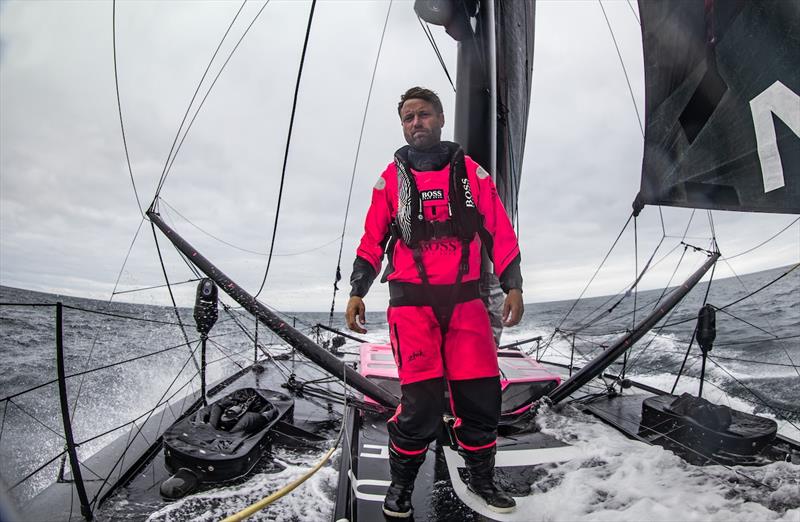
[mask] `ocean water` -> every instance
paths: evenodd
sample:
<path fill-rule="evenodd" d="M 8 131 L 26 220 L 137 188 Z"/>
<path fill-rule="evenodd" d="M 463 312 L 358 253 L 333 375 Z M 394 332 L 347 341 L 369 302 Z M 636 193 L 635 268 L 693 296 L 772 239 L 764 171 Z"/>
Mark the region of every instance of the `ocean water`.
<path fill-rule="evenodd" d="M 694 467 L 667 451 L 625 439 L 615 430 L 576 410 L 566 408 L 559 412 L 543 411 L 537 421 L 543 430 L 582 448 L 585 457 L 551 467 L 533 487 L 541 508 L 535 520 L 800 520 L 800 474 L 796 465 L 778 463 L 758 468 Z M 0 303 L 64 303 L 65 368 L 69 376 L 93 367 L 101 369 L 69 379 L 68 386 L 74 428 L 81 458 L 87 457 L 122 432 L 104 433 L 146 414 L 154 405 L 177 399 L 200 386 L 173 308 L 97 301 L 0 287 Z M 800 268 L 752 297 L 717 312 L 717 335 L 706 370 L 704 397 L 747 411 L 755 411 L 777 420 L 781 433 L 800 440 L 800 289 Z M 63 449 L 58 392 L 55 380 L 55 311 L 54 307 L 0 306 L 0 400 L 0 466 L 3 480 L 18 501 L 29 499 L 57 477 L 60 460 L 44 465 Z M 573 301 L 528 304 L 522 325 L 504 332 L 503 344 L 542 335 L 542 342 L 523 345 L 546 361 L 581 364 L 653 309 L 662 292 L 650 291 L 637 294 L 635 318 L 632 296 L 615 306 L 617 298 L 590 298 L 573 307 Z M 242 484 L 205 491 L 144 515 L 121 499 L 112 500 L 98 514 L 99 519 L 218 520 L 290 482 L 318 460 L 323 453 L 276 450 L 276 465 L 260 471 Z M 692 335 L 696 315 L 707 291 L 703 282 L 667 318 L 668 326 L 656 329 L 633 348 L 624 367 L 627 377 L 666 389 L 672 388 Z M 209 341 L 209 383 L 253 361 L 253 343 L 236 322 L 253 332 L 253 320 L 235 309 L 231 315 L 222 311 Z M 327 466 L 304 485 L 254 518 L 258 520 L 330 520 L 336 483 L 335 467 Z M 786 273 L 786 267 L 713 283 L 706 300 L 721 309 Z M 697 392 L 700 370 L 699 347 L 693 345 L 676 391 Z M 368 340 L 386 342 L 385 315 L 380 311 L 368 314 Z M 301 313 L 287 316 L 299 329 L 313 336 L 312 325 L 327 321 L 327 314 Z M 189 307 L 179 311 L 192 347 L 198 342 Z M 263 344 L 279 343 L 262 328 L 258 335 Z M 348 343 L 342 350 L 353 351 L 356 343 Z M 334 326 L 342 329 L 342 318 L 337 316 Z M 609 370 L 622 371 L 621 361 Z"/>

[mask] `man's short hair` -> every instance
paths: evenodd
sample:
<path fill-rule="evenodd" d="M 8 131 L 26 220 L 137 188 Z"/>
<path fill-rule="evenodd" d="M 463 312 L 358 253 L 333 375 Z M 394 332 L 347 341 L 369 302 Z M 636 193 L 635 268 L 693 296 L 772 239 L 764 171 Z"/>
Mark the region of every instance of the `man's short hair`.
<path fill-rule="evenodd" d="M 439 114 L 443 113 L 443 107 L 441 101 L 438 96 L 434 91 L 422 87 L 416 86 L 407 90 L 401 97 L 398 106 L 398 113 L 400 115 L 403 104 L 410 99 L 421 99 L 431 103 Z"/>

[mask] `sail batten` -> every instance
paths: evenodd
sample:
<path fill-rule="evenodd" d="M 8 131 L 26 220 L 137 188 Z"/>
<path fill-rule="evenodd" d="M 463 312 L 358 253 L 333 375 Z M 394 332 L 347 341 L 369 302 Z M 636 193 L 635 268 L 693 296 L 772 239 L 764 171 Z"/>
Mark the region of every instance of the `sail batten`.
<path fill-rule="evenodd" d="M 800 46 L 800 3 L 783 1 L 739 2 L 732 0 L 689 0 L 677 3 L 640 1 L 646 84 L 646 129 L 640 196 L 648 204 L 723 210 L 783 213 L 800 213 L 800 67 L 797 50 Z"/>

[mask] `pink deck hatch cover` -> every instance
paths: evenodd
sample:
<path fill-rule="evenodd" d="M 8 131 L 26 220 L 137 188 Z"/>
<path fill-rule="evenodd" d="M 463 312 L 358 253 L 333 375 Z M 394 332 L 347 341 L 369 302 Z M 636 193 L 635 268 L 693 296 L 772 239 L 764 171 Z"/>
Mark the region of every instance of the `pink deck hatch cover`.
<path fill-rule="evenodd" d="M 498 358 L 501 375 L 501 386 L 504 392 L 509 385 L 518 383 L 555 381 L 556 385 L 560 384 L 560 377 L 552 373 L 533 359 L 516 350 L 498 350 Z M 360 347 L 360 354 L 359 371 L 363 376 L 376 378 L 376 380 L 398 380 L 398 373 L 390 345 L 386 344 L 363 343 Z M 524 411 L 528 407 L 526 405 L 513 413 Z M 374 402 L 368 397 L 364 398 L 369 402 Z"/>

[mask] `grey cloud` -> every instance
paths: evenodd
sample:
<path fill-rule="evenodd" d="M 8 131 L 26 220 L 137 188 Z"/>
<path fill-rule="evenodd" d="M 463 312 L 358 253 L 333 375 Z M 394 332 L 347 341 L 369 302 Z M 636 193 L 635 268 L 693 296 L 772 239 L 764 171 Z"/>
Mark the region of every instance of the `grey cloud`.
<path fill-rule="evenodd" d="M 3 2 L 0 31 L 0 284 L 107 298 L 139 221 L 122 148 L 113 79 L 110 3 Z M 641 137 L 619 62 L 596 2 L 539 2 L 538 8 L 533 102 L 520 197 L 520 227 L 528 300 L 569 298 L 581 290 L 626 219 L 639 182 Z M 161 196 L 201 229 L 243 248 L 262 253 L 268 251 L 295 78 L 309 4 L 274 1 L 268 6 L 215 85 L 180 152 Z M 276 254 L 294 254 L 326 243 L 341 235 L 347 195 L 371 73 L 388 4 L 384 2 L 321 2 L 317 9 L 302 84 L 275 247 Z M 117 3 L 117 50 L 122 106 L 133 171 L 143 205 L 149 204 L 173 138 L 194 88 L 238 3 Z M 424 84 L 441 93 L 447 112 L 454 106 L 453 93 L 407 2 L 394 2 L 355 175 L 344 245 L 338 307 L 344 305 L 350 268 L 374 181 L 403 141 L 395 109 L 399 94 L 409 85 Z M 339 245 L 337 241 L 312 252 L 274 257 L 264 299 L 281 310 L 328 309 Z M 259 287 L 266 258 L 231 248 L 200 232 L 162 204 L 162 214 L 215 263 L 253 292 Z M 764 230 L 776 231 L 790 221 L 784 216 L 745 216 L 720 213 L 715 219 L 723 248 L 741 251 L 759 242 Z M 643 98 L 639 28 L 625 2 L 606 3 L 640 106 Z M 149 225 L 144 225 L 119 283 L 123 289 L 154 285 L 163 281 Z M 785 264 L 798 257 L 796 231 L 779 238 L 783 243 L 773 256 L 735 260 L 748 270 Z M 617 290 L 631 279 L 631 239 L 626 235 L 624 256 L 613 256 L 609 279 L 598 283 L 597 292 Z M 657 209 L 646 209 L 639 221 L 642 258 L 662 233 Z M 666 208 L 668 234 L 681 235 L 691 211 Z M 172 282 L 192 277 L 182 260 L 167 248 L 165 257 Z M 455 73 L 455 46 L 440 28 L 433 28 L 451 74 Z M 387 289 L 376 284 L 367 301 L 372 310 L 384 307 Z M 240 33 L 261 5 L 250 1 L 232 33 Z M 124 297 L 149 302 L 167 302 L 165 289 Z M 191 300 L 192 289 L 187 284 L 175 289 L 181 299 Z M 444 136 L 453 138 L 450 112 Z M 709 236 L 706 224 L 696 235 Z"/>

